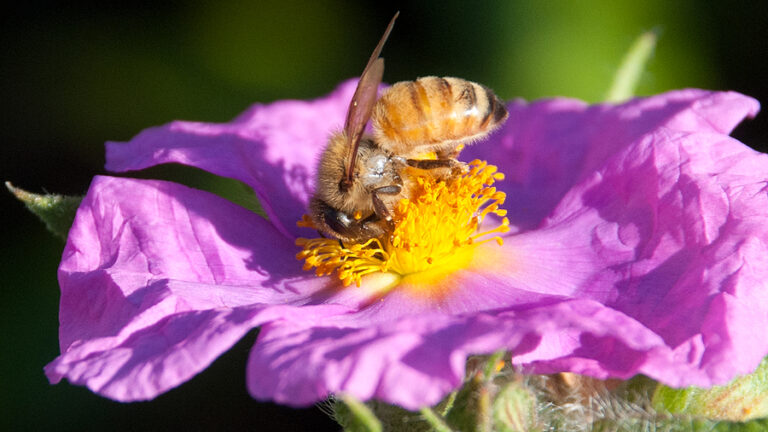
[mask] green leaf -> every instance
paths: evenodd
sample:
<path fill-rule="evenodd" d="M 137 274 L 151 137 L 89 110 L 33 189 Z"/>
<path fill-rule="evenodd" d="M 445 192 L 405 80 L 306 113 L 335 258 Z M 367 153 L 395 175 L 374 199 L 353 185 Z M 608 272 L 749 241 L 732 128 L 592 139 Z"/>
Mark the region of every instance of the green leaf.
<path fill-rule="evenodd" d="M 713 419 L 725 420 L 742 421 L 764 417 L 768 417 L 768 358 L 765 358 L 754 373 L 735 379 L 726 386 L 717 386 L 706 389 L 697 388 L 675 389 L 662 385 L 658 386 L 652 398 L 652 402 L 655 409 L 662 410 L 675 414 L 685 414 Z"/>
<path fill-rule="evenodd" d="M 69 230 L 74 220 L 75 214 L 83 197 L 73 196 L 66 196 L 54 194 L 48 194 L 44 195 L 36 194 L 15 187 L 9 182 L 5 182 L 6 186 L 10 192 L 14 194 L 16 198 L 23 202 L 29 210 L 40 218 L 45 224 L 49 231 L 62 239 L 66 239 Z"/>
<path fill-rule="evenodd" d="M 605 98 L 606 102 L 622 102 L 632 97 L 638 84 L 646 65 L 654 50 L 658 37 L 655 32 L 649 31 L 639 36 L 635 41 L 623 60 L 615 75 L 611 86 Z"/>

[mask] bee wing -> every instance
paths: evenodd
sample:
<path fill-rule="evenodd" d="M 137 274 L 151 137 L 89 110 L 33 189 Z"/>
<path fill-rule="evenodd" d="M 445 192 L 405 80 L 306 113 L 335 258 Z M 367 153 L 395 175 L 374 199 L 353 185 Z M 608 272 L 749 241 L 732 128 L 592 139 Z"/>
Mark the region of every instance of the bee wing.
<path fill-rule="evenodd" d="M 351 182 L 353 175 L 353 169 L 359 144 L 361 138 L 365 127 L 370 117 L 377 98 L 377 91 L 383 75 L 384 65 L 383 59 L 379 58 L 374 61 L 372 65 L 361 78 L 356 91 L 349 108 L 347 119 L 345 126 L 345 135 L 348 142 L 348 146 L 350 153 L 347 160 L 349 161 L 347 169 L 347 181 Z"/>
<path fill-rule="evenodd" d="M 377 98 L 378 87 L 382 80 L 384 68 L 384 60 L 379 57 L 382 49 L 400 12 L 397 12 L 391 20 L 386 30 L 373 52 L 361 76 L 357 87 L 349 106 L 344 129 L 350 152 L 348 159 L 346 183 L 351 183 L 353 176 L 353 169 L 360 140 L 366 125 L 370 117 Z"/>

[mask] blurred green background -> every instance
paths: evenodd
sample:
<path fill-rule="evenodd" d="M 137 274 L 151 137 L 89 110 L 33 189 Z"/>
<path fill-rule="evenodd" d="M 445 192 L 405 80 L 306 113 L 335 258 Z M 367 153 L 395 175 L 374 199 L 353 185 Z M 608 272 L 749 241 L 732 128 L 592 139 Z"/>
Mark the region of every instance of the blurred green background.
<path fill-rule="evenodd" d="M 103 141 L 128 139 L 144 128 L 177 119 L 218 122 L 230 120 L 250 104 L 288 98 L 314 98 L 329 92 L 342 80 L 358 75 L 391 15 L 399 8 L 401 15 L 383 54 L 387 60 L 386 81 L 393 82 L 430 74 L 459 76 L 488 85 L 505 99 L 570 96 L 598 102 L 604 95 L 626 49 L 641 32 L 656 28 L 662 37 L 637 93 L 650 94 L 681 87 L 734 89 L 768 102 L 768 2 L 647 1 L 643 2 L 590 1 L 468 2 L 452 0 L 406 4 L 297 0 L 243 2 L 228 0 L 216 2 L 134 2 L 129 5 L 33 1 L 4 10 L 0 18 L 1 94 L 0 178 L 35 192 L 84 193 L 92 176 L 103 172 Z M 250 400 L 244 386 L 245 361 L 254 333 L 190 382 L 148 403 L 118 404 L 66 383 L 50 387 L 41 368 L 58 354 L 57 329 L 58 290 L 55 274 L 63 243 L 46 232 L 43 226 L 6 192 L 1 194 L 3 229 L 0 270 L 3 280 L 0 290 L 0 430 L 49 430 L 337 430 L 333 422 L 317 409 L 295 410 Z M 181 168 L 160 168 L 141 176 L 170 178 L 225 194 L 232 183 Z M 768 127 L 764 114 L 738 128 L 735 135 L 755 148 L 765 150 Z"/>

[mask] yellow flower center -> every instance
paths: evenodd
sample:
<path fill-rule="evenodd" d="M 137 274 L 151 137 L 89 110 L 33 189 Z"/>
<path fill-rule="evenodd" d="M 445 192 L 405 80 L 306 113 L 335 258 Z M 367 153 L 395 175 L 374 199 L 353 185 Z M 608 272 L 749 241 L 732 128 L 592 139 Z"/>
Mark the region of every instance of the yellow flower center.
<path fill-rule="evenodd" d="M 505 216 L 500 225 L 483 231 L 479 231 L 482 221 L 490 214 L 504 217 L 507 211 L 500 208 L 505 199 L 505 194 L 492 187 L 493 183 L 504 178 L 504 174 L 497 172 L 498 168 L 483 161 L 476 160 L 469 163 L 469 170 L 464 174 L 441 181 L 430 175 L 416 175 L 417 186 L 412 194 L 412 199 L 402 199 L 394 209 L 394 230 L 381 238 L 372 238 L 362 243 L 342 244 L 337 239 L 319 238 L 298 238 L 295 243 L 304 249 L 296 255 L 297 259 L 305 261 L 303 269 L 308 270 L 314 267 L 318 276 L 336 273 L 346 287 L 353 282 L 359 287 L 363 276 L 378 272 L 391 272 L 403 276 L 429 272 L 437 268 L 457 269 L 466 264 L 470 252 L 479 244 L 495 240 L 500 246 L 503 241 L 501 236 L 491 234 L 509 232 L 509 221 Z M 315 228 L 307 215 L 297 224 L 302 227 Z"/>

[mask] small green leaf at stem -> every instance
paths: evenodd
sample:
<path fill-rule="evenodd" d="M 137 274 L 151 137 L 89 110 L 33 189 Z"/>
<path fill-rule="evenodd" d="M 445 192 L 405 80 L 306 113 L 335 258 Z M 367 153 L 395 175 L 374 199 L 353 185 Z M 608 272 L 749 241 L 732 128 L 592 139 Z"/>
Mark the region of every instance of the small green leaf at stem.
<path fill-rule="evenodd" d="M 658 37 L 656 31 L 648 31 L 639 36 L 625 56 L 614 77 L 613 81 L 605 99 L 608 102 L 621 102 L 629 99 L 634 96 L 634 93 L 647 64 L 654 50 Z"/>
<path fill-rule="evenodd" d="M 54 194 L 35 194 L 13 186 L 10 182 L 5 182 L 6 186 L 11 193 L 18 199 L 24 203 L 29 210 L 40 218 L 45 224 L 49 231 L 58 237 L 66 239 L 69 230 L 74 220 L 75 214 L 83 198 L 78 196 L 66 196 Z"/>

